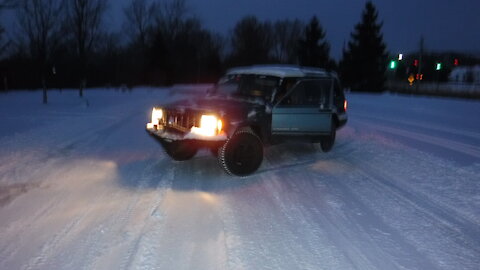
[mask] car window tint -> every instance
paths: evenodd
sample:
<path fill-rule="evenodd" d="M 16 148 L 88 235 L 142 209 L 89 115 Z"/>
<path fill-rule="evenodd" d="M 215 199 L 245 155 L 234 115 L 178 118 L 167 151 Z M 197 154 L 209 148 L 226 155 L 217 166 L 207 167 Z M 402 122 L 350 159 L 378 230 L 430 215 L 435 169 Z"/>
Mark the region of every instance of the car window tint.
<path fill-rule="evenodd" d="M 239 93 L 249 96 L 262 96 L 269 97 L 274 89 L 278 84 L 279 79 L 274 77 L 265 76 L 257 75 L 243 75 L 240 80 Z"/>
<path fill-rule="evenodd" d="M 294 87 L 296 82 L 297 82 L 297 78 L 285 78 L 284 80 L 283 78 L 282 84 L 276 89 L 275 98 L 273 103 L 276 104 L 281 100 L 282 100 L 285 95 Z"/>
<path fill-rule="evenodd" d="M 260 97 L 262 96 L 267 98 L 271 97 L 273 91 L 278 87 L 279 81 L 278 77 L 259 75 L 231 75 L 220 80 L 217 89 L 219 93 L 227 94 L 232 95 L 249 96 Z"/>
<path fill-rule="evenodd" d="M 294 88 L 288 96 L 283 99 L 280 103 L 280 105 L 285 106 L 313 106 L 317 107 L 322 105 L 325 106 L 329 103 L 329 96 L 331 85 L 331 80 L 305 80 L 299 82 Z"/>

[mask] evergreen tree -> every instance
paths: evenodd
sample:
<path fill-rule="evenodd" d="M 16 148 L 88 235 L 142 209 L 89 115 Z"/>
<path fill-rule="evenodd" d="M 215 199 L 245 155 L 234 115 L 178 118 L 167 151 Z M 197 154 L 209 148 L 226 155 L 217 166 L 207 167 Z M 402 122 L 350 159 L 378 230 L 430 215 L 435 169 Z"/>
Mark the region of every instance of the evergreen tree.
<path fill-rule="evenodd" d="M 383 36 L 381 32 L 382 23 L 377 23 L 378 13 L 374 5 L 370 1 L 366 3 L 361 22 L 355 26 L 355 30 L 351 35 L 351 40 L 348 44 L 348 48 L 343 50 L 343 58 L 340 65 L 341 75 L 344 84 L 353 90 L 362 91 L 372 91 L 379 92 L 384 90 L 386 67 L 387 69 L 387 59 L 386 46 L 383 40 Z"/>
<path fill-rule="evenodd" d="M 304 33 L 304 37 L 299 40 L 298 49 L 299 64 L 305 66 L 321 67 L 322 68 L 331 69 L 334 67 L 335 63 L 331 60 L 329 55 L 330 51 L 330 45 L 325 39 L 326 34 L 318 20 L 315 15 L 311 20 L 309 24 L 305 28 Z"/>

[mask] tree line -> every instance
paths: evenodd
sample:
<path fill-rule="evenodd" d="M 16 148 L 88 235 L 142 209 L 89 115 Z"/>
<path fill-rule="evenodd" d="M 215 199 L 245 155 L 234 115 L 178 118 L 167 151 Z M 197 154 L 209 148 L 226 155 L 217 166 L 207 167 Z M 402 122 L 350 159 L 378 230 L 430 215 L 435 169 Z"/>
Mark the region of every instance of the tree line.
<path fill-rule="evenodd" d="M 190 12 L 186 0 L 131 0 L 124 9 L 124 26 L 121 33 L 110 32 L 104 26 L 106 12 L 109 6 L 108 0 L 0 0 L 0 10 L 8 8 L 15 9 L 19 31 L 12 40 L 6 40 L 4 29 L 0 27 L 0 72 L 3 82 L 3 88 L 43 88 L 46 102 L 46 89 L 51 88 L 77 87 L 81 96 L 85 87 L 113 85 L 170 85 L 174 83 L 192 83 L 215 82 L 228 67 L 257 64 L 292 64 L 319 67 L 338 72 L 347 86 L 359 90 L 382 91 L 387 63 L 387 55 L 376 8 L 370 1 L 366 3 L 361 19 L 352 32 L 348 45 L 344 48 L 342 60 L 337 63 L 330 56 L 330 45 L 326 38 L 326 32 L 316 15 L 307 21 L 289 19 L 274 21 L 263 21 L 254 16 L 246 16 L 238 21 L 229 35 L 220 35 L 207 30 L 196 16 Z"/>

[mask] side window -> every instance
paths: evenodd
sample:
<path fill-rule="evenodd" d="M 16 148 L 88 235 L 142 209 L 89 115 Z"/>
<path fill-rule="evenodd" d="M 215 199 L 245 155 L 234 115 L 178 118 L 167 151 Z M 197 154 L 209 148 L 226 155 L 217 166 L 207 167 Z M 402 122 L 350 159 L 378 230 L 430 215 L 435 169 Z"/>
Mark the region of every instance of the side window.
<path fill-rule="evenodd" d="M 303 103 L 304 95 L 304 86 L 302 82 L 298 83 L 300 84 L 295 85 L 294 89 L 288 94 L 284 97 L 280 104 L 280 105 L 291 106 L 297 106 L 302 104 Z"/>
<path fill-rule="evenodd" d="M 286 94 L 294 87 L 297 80 L 296 78 L 285 78 L 280 86 L 277 88 L 274 99 L 273 104 L 276 104 L 285 97 Z"/>
<path fill-rule="evenodd" d="M 262 96 L 270 98 L 274 89 L 278 86 L 279 78 L 271 76 L 255 75 L 242 75 L 239 80 L 239 88 L 238 92 L 248 96 L 253 96 L 258 97 Z"/>
<path fill-rule="evenodd" d="M 329 99 L 328 95 L 331 84 L 331 80 L 305 80 L 299 82 L 292 90 L 280 103 L 281 106 L 296 106 L 315 107 L 324 106 L 328 103 Z"/>

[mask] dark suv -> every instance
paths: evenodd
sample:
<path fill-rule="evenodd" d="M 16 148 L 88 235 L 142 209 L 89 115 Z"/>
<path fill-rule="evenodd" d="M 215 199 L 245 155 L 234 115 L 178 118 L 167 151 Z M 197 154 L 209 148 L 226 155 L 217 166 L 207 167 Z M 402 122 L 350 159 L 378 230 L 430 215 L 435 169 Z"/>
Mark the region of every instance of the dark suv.
<path fill-rule="evenodd" d="M 202 97 L 180 101 L 170 104 L 153 108 L 151 122 L 147 124 L 147 131 L 162 144 L 167 154 L 175 160 L 188 160 L 196 154 L 199 148 L 208 148 L 217 156 L 220 163 L 227 173 L 240 176 L 251 174 L 258 169 L 262 162 L 264 146 L 278 143 L 287 140 L 300 140 L 319 143 L 323 151 L 329 151 L 333 146 L 337 129 L 343 126 L 347 121 L 347 102 L 336 74 L 322 69 L 296 66 L 252 66 L 230 69 L 215 87 Z"/>

